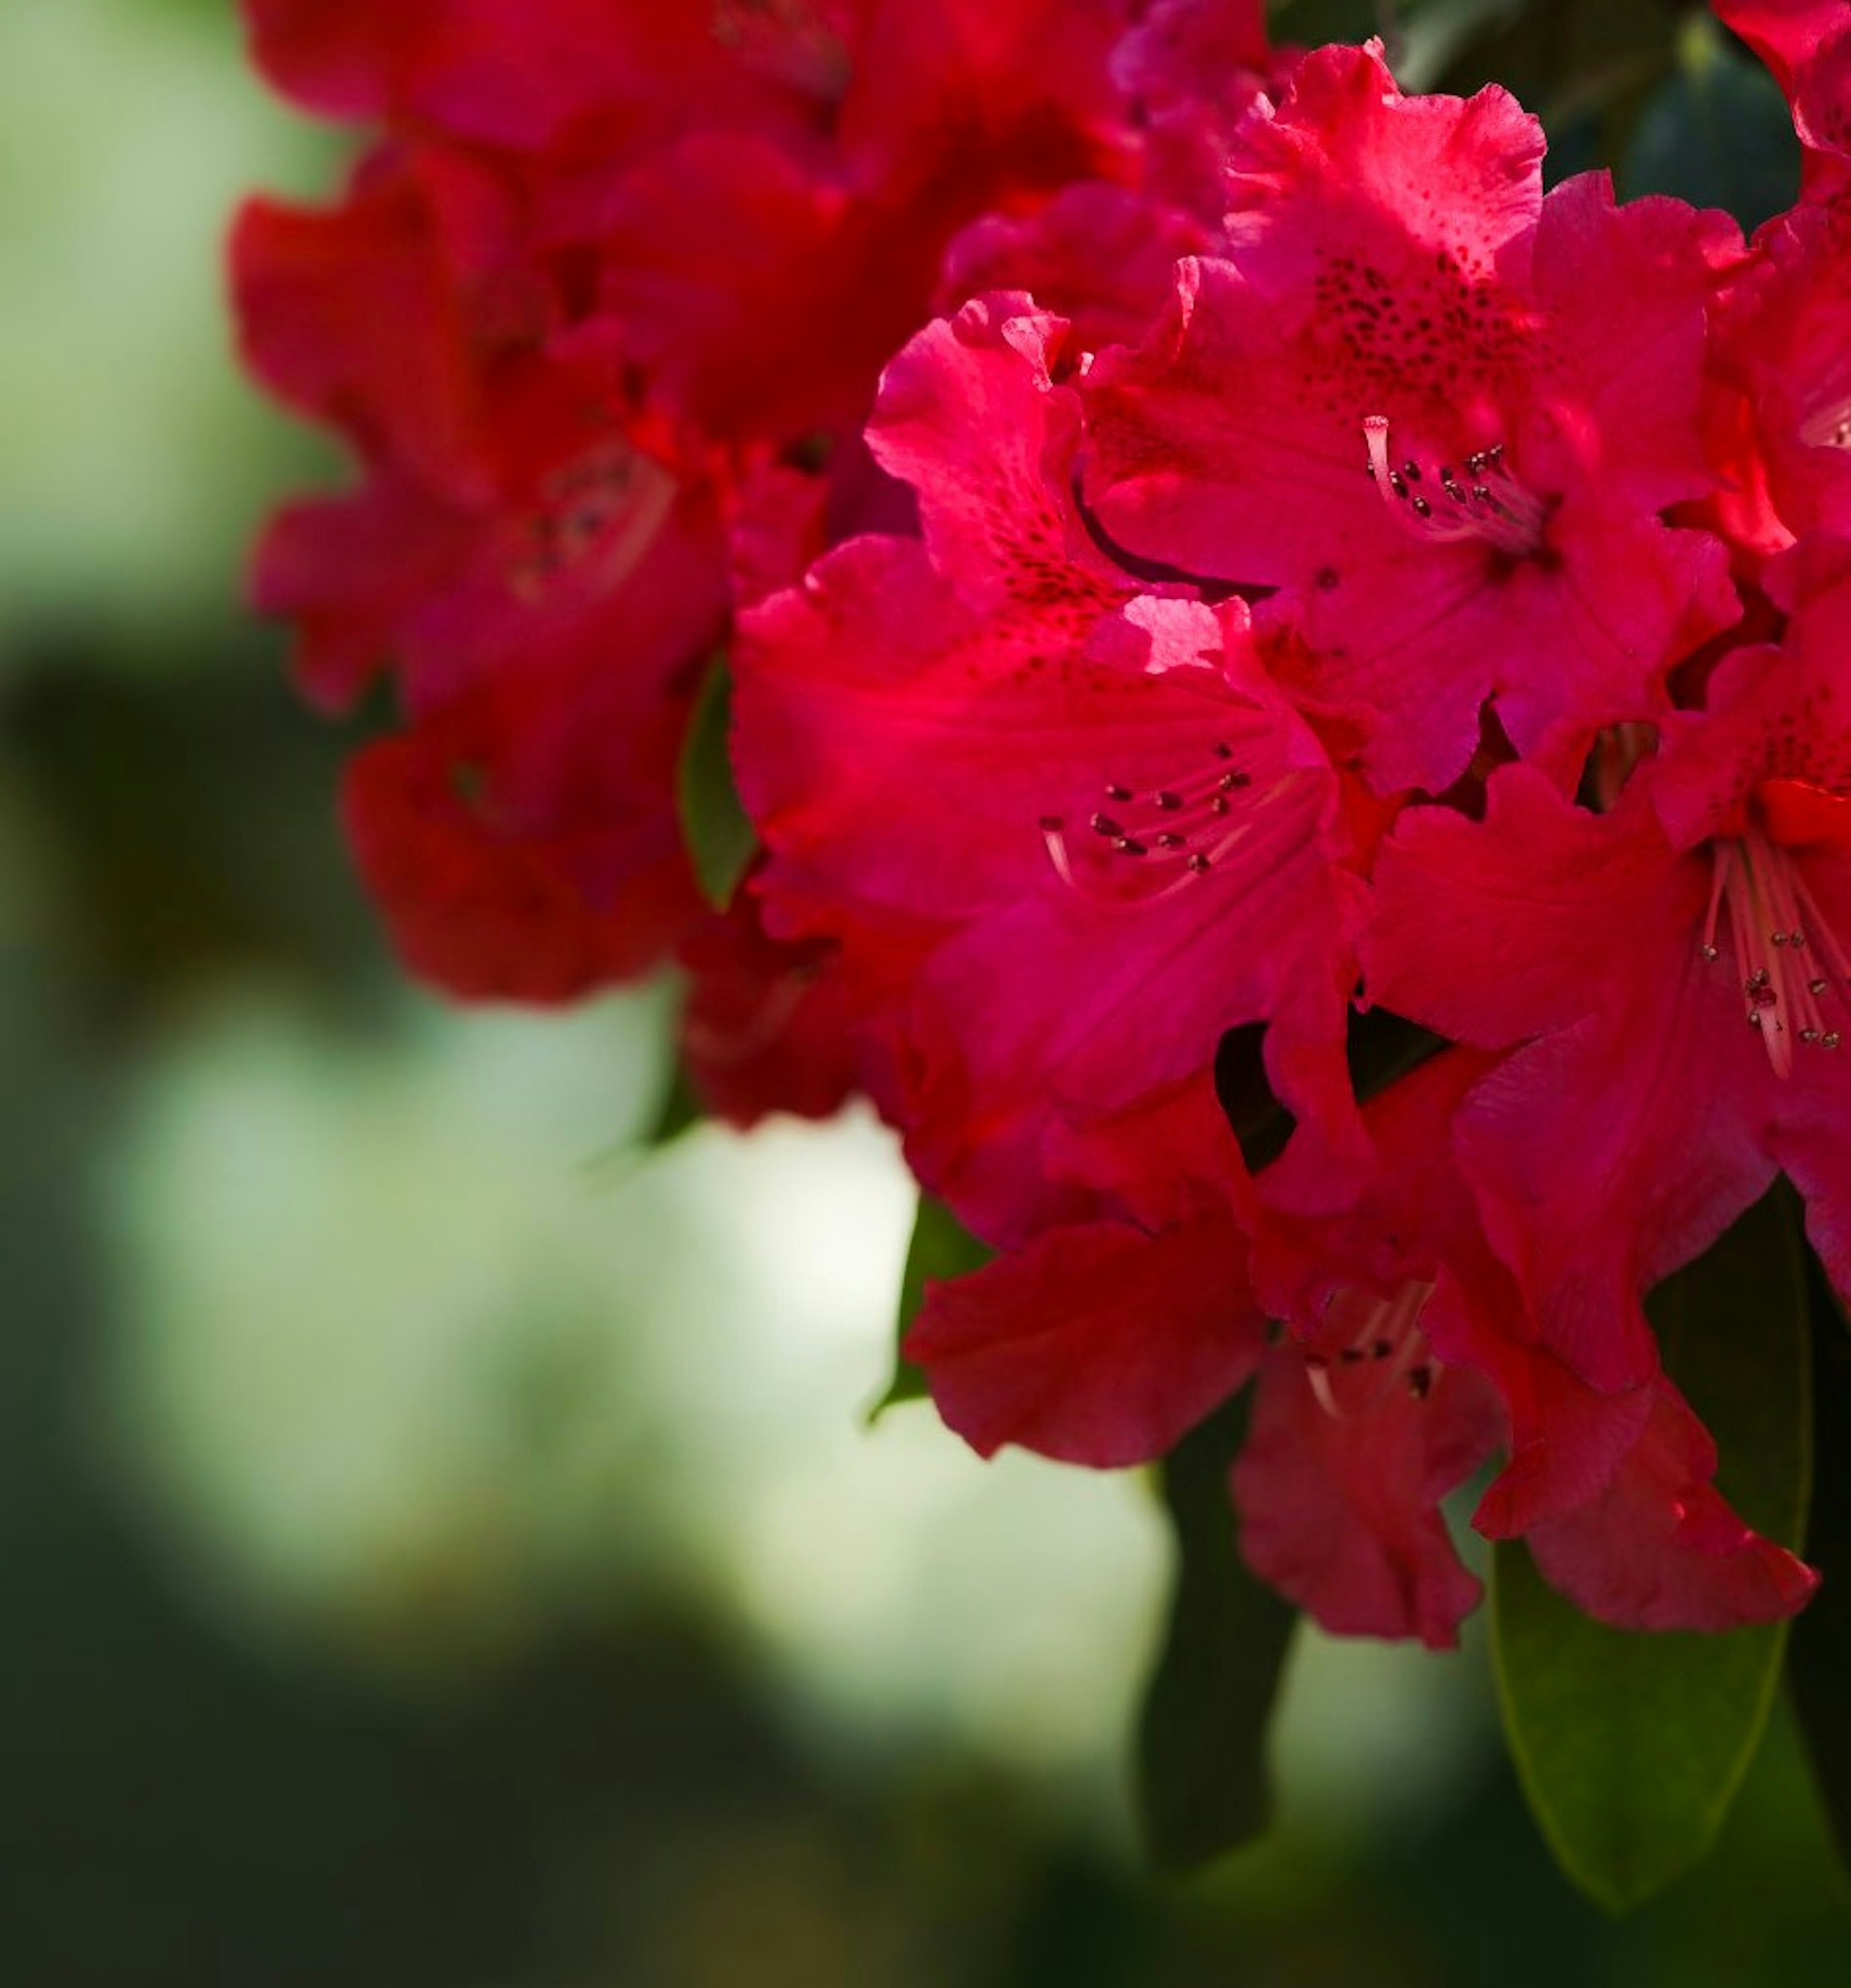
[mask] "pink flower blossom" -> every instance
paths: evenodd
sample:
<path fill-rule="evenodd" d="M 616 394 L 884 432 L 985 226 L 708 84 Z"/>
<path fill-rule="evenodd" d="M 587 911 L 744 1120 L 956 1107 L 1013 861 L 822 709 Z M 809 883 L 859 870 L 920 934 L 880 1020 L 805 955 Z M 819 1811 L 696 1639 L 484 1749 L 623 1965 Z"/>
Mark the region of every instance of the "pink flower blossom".
<path fill-rule="evenodd" d="M 856 539 L 746 618 L 738 658 L 737 770 L 772 857 L 758 884 L 774 931 L 838 938 L 847 972 L 894 989 L 880 962 L 896 947 L 910 964 L 893 999 L 860 1006 L 893 1078 L 881 1100 L 904 1128 L 920 1176 L 993 1238 L 1022 1232 L 1040 1195 L 1035 1155 L 1052 1114 L 1108 1112 L 1206 1067 L 1224 1030 L 1248 1020 L 1269 1022 L 1268 1067 L 1292 1107 L 1334 1128 L 1348 1109 L 1341 1050 L 1361 886 L 1344 866 L 1355 837 L 1342 783 L 1323 749 L 1260 668 L 1243 610 L 1143 593 L 1090 545 L 1069 493 L 1076 403 L 1055 376 L 1064 327 L 1021 300 L 991 299 L 920 334 L 890 369 L 869 440 L 882 463 L 917 488 L 925 539 Z"/>
<path fill-rule="evenodd" d="M 1259 106 L 1239 129 L 1231 166 L 1227 243 L 1219 255 L 1184 262 L 1167 320 L 1140 352 L 1106 356 L 1084 385 L 1091 441 L 1086 492 L 1112 541 L 1140 556 L 1270 597 L 1264 612 L 1297 628 L 1319 657 L 1315 698 L 1363 729 L 1364 769 L 1379 789 L 1447 787 L 1476 749 L 1486 698 L 1517 749 L 1569 786 L 1601 725 L 1661 714 L 1669 665 L 1736 615 L 1722 548 L 1707 534 L 1667 526 L 1660 513 L 1713 487 L 1696 432 L 1707 302 L 1738 248 L 1728 222 L 1662 200 L 1616 208 L 1605 179 L 1586 175 L 1542 196 L 1540 129 L 1493 88 L 1471 100 L 1403 97 L 1373 50 L 1321 49 L 1303 59 L 1276 113 Z"/>
<path fill-rule="evenodd" d="M 1712 677 L 1707 708 L 1668 721 L 1663 753 L 1640 766 L 1607 815 L 1572 807 L 1528 768 L 1495 774 L 1481 824 L 1431 808 L 1403 815 L 1376 871 L 1376 912 L 1363 947 L 1375 998 L 1464 1042 L 1515 1049 L 1461 1109 L 1458 1145 L 1493 1245 L 1515 1274 L 1545 1342 L 1596 1388 L 1619 1390 L 1649 1381 L 1658 1362 L 1639 1293 L 1707 1246 L 1784 1169 L 1807 1197 L 1811 1236 L 1838 1287 L 1851 1289 L 1851 1205 L 1843 1157 L 1851 1147 L 1851 1065 L 1840 1046 L 1851 1018 L 1851 698 L 1843 663 L 1851 636 L 1851 585 L 1840 577 L 1801 609 L 1784 648 L 1738 651 Z"/>

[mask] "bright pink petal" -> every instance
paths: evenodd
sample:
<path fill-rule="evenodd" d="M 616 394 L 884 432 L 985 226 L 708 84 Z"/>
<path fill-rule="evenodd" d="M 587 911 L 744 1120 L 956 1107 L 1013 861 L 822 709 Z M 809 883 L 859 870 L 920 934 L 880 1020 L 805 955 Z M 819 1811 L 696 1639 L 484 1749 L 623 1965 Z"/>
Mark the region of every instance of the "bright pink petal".
<path fill-rule="evenodd" d="M 1589 743 L 1607 725 L 1660 716 L 1669 667 L 1738 615 L 1722 546 L 1704 533 L 1664 527 L 1659 510 L 1714 487 L 1697 438 L 1706 309 L 1741 249 L 1727 222 L 1666 201 L 1616 209 L 1605 179 L 1588 176 L 1539 196 L 1538 130 L 1505 96 L 1403 100 L 1368 53 L 1327 49 L 1305 59 L 1277 114 L 1252 113 L 1237 143 L 1228 239 L 1221 259 L 1184 262 L 1170 313 L 1137 352 L 1106 353 L 1083 384 L 1090 439 L 1086 495 L 1112 542 L 1139 559 L 1246 590 L 1277 593 L 1268 612 L 1297 627 L 1314 655 L 1316 705 L 1359 728 L 1366 773 L 1377 792 L 1449 786 L 1475 750 L 1488 698 L 1518 749 L 1572 792 Z"/>
<path fill-rule="evenodd" d="M 471 738 L 450 724 L 440 732 L 414 732 L 375 742 L 348 765 L 343 810 L 358 864 L 408 967 L 421 978 L 463 998 L 561 1002 L 653 965 L 698 914 L 698 903 L 669 811 L 659 805 L 636 817 L 526 816 L 522 785 L 474 755 L 501 747 L 495 729 Z"/>
<path fill-rule="evenodd" d="M 1660 998 L 1609 1021 L 1599 1017 L 1545 1037 L 1513 1057 L 1482 1084 L 1461 1116 L 1460 1164 L 1473 1183 L 1493 1242 L 1512 1270 L 1542 1327 L 1543 1342 L 1598 1388 L 1635 1386 L 1655 1371 L 1657 1356 L 1637 1297 L 1644 1286 L 1697 1256 L 1765 1190 L 1776 1169 L 1766 1144 L 1771 1079 L 1762 1046 L 1741 1024 L 1740 1002 L 1724 981 L 1693 957 L 1682 971 L 1667 961 Z M 1583 1108 L 1589 1097 L 1603 1100 L 1598 1113 Z"/>
<path fill-rule="evenodd" d="M 1637 796 L 1609 817 L 1596 816 L 1566 802 L 1531 769 L 1511 766 L 1491 778 L 1482 823 L 1439 806 L 1403 811 L 1375 866 L 1375 911 L 1362 944 L 1366 982 L 1374 999 L 1454 1039 L 1497 1049 L 1599 1011 L 1633 975 L 1658 975 L 1687 937 L 1693 954 L 1709 881 L 1701 865 L 1678 858 Z"/>
<path fill-rule="evenodd" d="M 539 147 L 594 114 L 633 129 L 697 103 L 710 115 L 749 117 L 775 101 L 778 69 L 826 91 L 843 66 L 839 45 L 808 47 L 798 35 L 758 66 L 741 59 L 719 31 L 726 8 L 612 4 L 612 0 L 443 0 L 441 5 L 360 0 L 242 0 L 258 61 L 279 89 L 323 114 L 350 119 L 390 117 L 434 125 L 459 137 L 518 147 Z"/>
<path fill-rule="evenodd" d="M 677 951 L 677 962 L 691 978 L 680 1026 L 681 1055 L 694 1086 L 708 1110 L 743 1130 L 775 1111 L 819 1119 L 834 1114 L 856 1087 L 847 1006 L 826 948 L 779 945 L 764 934 L 752 899 L 741 892 L 727 911 L 702 920 Z"/>
<path fill-rule="evenodd" d="M 429 207 L 417 172 L 401 159 L 380 154 L 362 168 L 346 203 L 334 210 L 312 211 L 255 199 L 240 212 L 230 242 L 231 287 L 245 360 L 272 390 L 299 408 L 334 424 L 365 454 L 397 461 L 432 489 L 479 495 L 485 485 L 478 445 L 480 375 L 471 362 L 468 333 L 432 228 Z"/>
<path fill-rule="evenodd" d="M 1476 1468 L 1498 1439 L 1501 1423 L 1494 1399 L 1478 1376 L 1459 1368 L 1442 1371 L 1423 1398 L 1397 1381 L 1371 1404 L 1343 1416 L 1331 1412 L 1314 1391 L 1302 1351 L 1288 1343 L 1268 1352 L 1255 1399 L 1248 1435 L 1231 1475 L 1243 1555 L 1252 1568 L 1333 1632 L 1418 1638 L 1433 1648 L 1453 1645 L 1458 1623 L 1478 1601 L 1480 1585 L 1460 1563 L 1437 1508 L 1439 1499 Z"/>
<path fill-rule="evenodd" d="M 1568 1516 L 1538 1526 L 1528 1534 L 1531 1550 L 1545 1577 L 1579 1607 L 1597 1618 L 1628 1629 L 1713 1631 L 1784 1618 L 1798 1611 L 1816 1587 L 1818 1577 L 1785 1550 L 1750 1530 L 1717 1493 L 1711 1483 L 1716 1464 L 1714 1446 L 1677 1392 L 1665 1384 L 1655 1398 L 1651 1417 L 1608 1489 Z"/>
<path fill-rule="evenodd" d="M 941 1415 L 984 1456 L 1011 1442 L 1063 1460 L 1099 1467 L 1120 1467 L 1157 1457 L 1246 1379 L 1261 1354 L 1265 1322 L 1244 1292 L 1245 1251 L 1238 1231 L 1225 1213 L 1208 1212 L 1153 1236 L 1117 1222 L 1056 1229 L 971 1276 L 927 1286 L 926 1307 L 906 1341 L 905 1352 L 926 1369 Z"/>
<path fill-rule="evenodd" d="M 1072 458 L 1078 438 L 1078 406 L 1071 390 L 1055 382 L 1051 370 L 1066 340 L 1066 324 L 1024 297 L 1001 296 L 973 300 L 951 318 L 928 324 L 887 364 L 868 431 L 869 446 L 882 467 L 916 489 L 927 551 L 964 604 L 982 612 L 1005 607 L 1052 616 L 1114 605 L 1129 589 L 1126 576 L 1096 554 L 1076 519 L 1070 491 Z"/>
<path fill-rule="evenodd" d="M 1175 262 L 1210 246 L 1211 230 L 1187 211 L 1116 185 L 1090 181 L 1063 189 L 1032 215 L 987 214 L 962 232 L 947 248 L 941 297 L 951 307 L 982 291 L 1031 292 L 1036 304 L 1072 323 L 1074 346 L 1092 351 L 1112 343 L 1135 343 L 1167 303 Z"/>
<path fill-rule="evenodd" d="M 1846 12 L 1843 0 L 1714 0 L 1714 11 L 1723 21 L 1761 55 L 1790 94 L 1794 77 L 1831 33 L 1845 25 Z"/>
<path fill-rule="evenodd" d="M 305 500 L 286 506 L 270 521 L 254 555 L 251 592 L 257 611 L 295 624 L 296 675 L 306 695 L 324 708 L 339 711 L 350 706 L 397 650 L 405 624 L 425 600 L 450 583 L 466 565 L 479 536 L 472 520 L 431 504 L 416 492 L 383 481 L 341 497 Z"/>

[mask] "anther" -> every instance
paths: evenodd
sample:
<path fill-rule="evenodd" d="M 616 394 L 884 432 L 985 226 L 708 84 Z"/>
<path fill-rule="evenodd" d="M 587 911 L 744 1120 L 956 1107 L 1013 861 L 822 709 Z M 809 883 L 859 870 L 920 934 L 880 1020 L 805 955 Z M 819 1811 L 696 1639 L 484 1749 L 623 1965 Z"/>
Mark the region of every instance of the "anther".
<path fill-rule="evenodd" d="M 1461 485 L 1449 461 L 1427 469 L 1414 458 L 1404 458 L 1400 468 L 1393 467 L 1387 451 L 1389 423 L 1386 417 L 1370 414 L 1363 423 L 1373 478 L 1383 500 L 1408 526 L 1424 536 L 1445 542 L 1475 537 L 1514 556 L 1528 556 L 1541 551 L 1551 505 L 1528 491 L 1505 466 L 1503 444 L 1493 444 L 1464 457 L 1464 467 L 1472 482 L 1469 492 Z M 1436 509 L 1431 500 L 1414 487 L 1433 475 L 1450 502 Z"/>

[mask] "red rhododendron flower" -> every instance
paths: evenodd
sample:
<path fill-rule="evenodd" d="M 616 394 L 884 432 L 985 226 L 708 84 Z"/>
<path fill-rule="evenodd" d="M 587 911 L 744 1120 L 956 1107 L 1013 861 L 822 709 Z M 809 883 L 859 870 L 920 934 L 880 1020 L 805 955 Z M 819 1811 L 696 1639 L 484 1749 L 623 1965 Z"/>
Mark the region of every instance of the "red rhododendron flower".
<path fill-rule="evenodd" d="M 888 518 L 898 507 L 856 439 L 882 361 L 926 314 L 950 236 L 989 208 L 1027 211 L 1069 179 L 1114 172 L 1132 148 L 1107 57 L 1123 23 L 1116 0 L 966 0 L 927 12 L 873 0 L 683 10 L 574 0 L 441 0 L 398 9 L 249 0 L 255 52 L 279 85 L 319 111 L 383 121 L 393 133 L 329 213 L 254 202 L 233 241 L 234 283 L 247 357 L 274 390 L 344 434 L 363 466 L 358 490 L 286 509 L 258 555 L 258 603 L 298 623 L 301 673 L 314 695 L 344 702 L 389 660 L 409 715 L 407 737 L 355 773 L 348 812 L 363 867 L 416 969 L 463 994 L 557 999 L 657 964 L 699 924 L 700 905 L 674 852 L 674 773 L 698 671 L 726 634 L 729 578 L 753 592 L 795 577 L 814 539 Z M 795 464 L 827 465 L 826 500 Z M 735 519 L 747 539 L 730 560 L 724 534 Z"/>
<path fill-rule="evenodd" d="M 748 617 L 738 658 L 738 774 L 772 857 L 758 886 L 776 931 L 839 938 L 852 978 L 897 943 L 919 960 L 899 999 L 863 1007 L 895 1077 L 885 1097 L 923 1178 L 990 1236 L 1018 1233 L 1041 1192 L 1034 1157 L 1052 1113 L 1108 1111 L 1207 1064 L 1224 1030 L 1248 1020 L 1271 1021 L 1268 1058 L 1281 1093 L 1312 1117 L 1340 1121 L 1348 1099 L 1340 1053 L 1360 888 L 1343 867 L 1352 835 L 1342 783 L 1322 748 L 1260 668 L 1243 610 L 1140 593 L 1086 539 L 1069 494 L 1076 404 L 1052 375 L 1065 326 L 1019 300 L 994 299 L 921 334 L 890 367 L 869 439 L 880 461 L 917 488 L 925 539 L 857 539 L 825 558 L 802 590 L 775 597 Z"/>
<path fill-rule="evenodd" d="M 940 1412 L 984 1454 L 1009 1441 L 1070 1461 L 1116 1466 L 1157 1455 L 1256 1371 L 1260 1375 L 1248 1436 L 1233 1475 L 1244 1556 L 1255 1569 L 1332 1630 L 1451 1642 L 1479 1591 L 1448 1542 L 1437 1501 L 1481 1462 L 1499 1434 L 1495 1399 L 1475 1374 L 1435 1368 L 1415 1324 L 1420 1296 L 1385 1304 L 1351 1289 L 1303 1333 L 1268 1347 L 1268 1314 L 1251 1282 L 1248 1240 L 1254 1199 L 1238 1149 L 1205 1077 L 1056 1143 L 1056 1160 L 1096 1192 L 1099 1205 L 971 1276 L 932 1286 L 906 1351 L 926 1369 Z"/>
<path fill-rule="evenodd" d="M 717 497 L 698 460 L 633 408 L 620 359 L 601 341 L 549 336 L 544 320 L 507 320 L 503 296 L 478 296 L 454 265 L 444 216 L 460 182 L 473 192 L 473 174 L 437 154 L 380 154 L 363 168 L 346 204 L 322 214 L 253 203 L 241 219 L 232 252 L 248 356 L 279 390 L 343 429 L 370 472 L 359 491 L 286 508 L 260 547 L 255 585 L 260 605 L 299 620 L 299 668 L 312 695 L 344 703 L 390 658 L 412 731 L 394 750 L 379 747 L 350 784 L 349 819 L 363 867 L 414 968 L 460 994 L 559 999 L 654 965 L 701 911 L 674 824 L 671 776 L 698 669 L 725 627 L 726 545 Z"/>
<path fill-rule="evenodd" d="M 681 1019 L 679 1043 L 682 1063 L 693 1090 L 709 1112 L 742 1129 L 779 1111 L 819 1119 L 837 1111 L 859 1085 L 846 1000 L 828 948 L 821 945 L 780 945 L 766 936 L 750 899 L 741 894 L 725 911 L 705 918 L 682 943 L 677 957 L 690 982 Z"/>
<path fill-rule="evenodd" d="M 1707 709 L 1669 721 L 1663 755 L 1640 766 L 1608 815 L 1573 808 L 1525 767 L 1495 774 L 1482 824 L 1430 808 L 1403 816 L 1376 868 L 1377 911 L 1363 944 L 1369 983 L 1379 999 L 1464 1042 L 1518 1047 L 1461 1108 L 1457 1135 L 1491 1238 L 1518 1279 L 1545 1342 L 1597 1388 L 1623 1388 L 1650 1378 L 1657 1354 L 1639 1303 L 1640 1290 L 1698 1253 L 1784 1169 L 1809 1199 L 1809 1231 L 1836 1283 L 1851 1288 L 1851 1208 L 1843 1157 L 1851 1148 L 1851 1064 L 1839 1050 L 1851 1007 L 1851 702 L 1843 661 L 1851 643 L 1851 584 L 1839 580 L 1797 615 L 1787 650 L 1738 651 L 1714 675 Z"/>
<path fill-rule="evenodd" d="M 352 0 L 242 0 L 257 61 L 278 88 L 311 110 L 348 120 L 389 120 L 509 147 L 539 148 L 593 128 L 600 147 L 657 137 L 697 117 L 723 120 L 798 113 L 779 100 L 839 94 L 847 69 L 843 34 L 866 8 L 852 0 L 782 0 L 774 9 L 731 0 L 712 6 L 626 5 L 626 0 L 396 0 L 387 5 Z"/>
<path fill-rule="evenodd" d="M 673 962 L 687 979 L 679 1054 L 703 1104 L 738 1124 L 870 1093 L 924 1185 L 1004 1253 L 976 1275 L 931 1287 L 907 1341 L 947 1421 L 985 1454 L 1008 1442 L 1096 1467 L 1153 1459 L 1251 1380 L 1249 1431 L 1229 1485 L 1248 1563 L 1327 1628 L 1450 1644 L 1478 1596 L 1441 1501 L 1501 1455 L 1473 1516 L 1591 1614 L 1630 1628 L 1715 1628 L 1790 1614 L 1814 1577 L 1722 1499 L 1714 1443 L 1662 1367 L 1643 1300 L 1787 1173 L 1831 1280 L 1851 1290 L 1851 25 L 1820 0 L 1718 0 L 1786 93 L 1806 160 L 1802 198 L 1745 245 L 1728 218 L 1659 198 L 1618 205 L 1604 174 L 1543 188 L 1542 127 L 1507 94 L 1407 97 L 1369 47 L 1275 52 L 1258 0 L 756 0 L 653 11 L 635 0 L 441 0 L 391 8 L 245 0 L 257 59 L 299 103 L 374 127 L 371 150 L 331 208 L 252 203 L 232 242 L 233 292 L 252 371 L 351 451 L 353 486 L 285 507 L 258 551 L 258 602 L 294 623 L 304 688 L 336 706 L 389 679 L 397 725 L 354 757 L 343 803 L 360 867 L 412 969 L 458 994 L 553 1001 Z M 697 688 L 718 654 L 732 664 L 735 779 L 764 846 L 724 912 L 697 892 L 677 803 Z M 1241 1055 L 1289 1123 L 1279 1157 L 1248 1171 Z M 1373 1091 L 1350 1070 L 1420 1025 L 1445 1037 Z"/>
<path fill-rule="evenodd" d="M 1718 1628 L 1789 1614 L 1812 1590 L 1813 1578 L 1788 1552 L 1747 1528 L 1714 1491 L 1715 1450 L 1676 1389 L 1657 1368 L 1636 1388 L 1602 1393 L 1560 1358 L 1528 1314 L 1520 1285 L 1488 1245 L 1454 1131 L 1461 1106 L 1484 1087 L 1495 1066 L 1481 1053 L 1454 1048 L 1388 1086 L 1364 1110 L 1376 1164 L 1360 1194 L 1331 1210 L 1315 1151 L 1300 1144 L 1262 1176 L 1255 1275 L 1268 1310 L 1294 1323 L 1303 1371 L 1275 1354 L 1263 1380 L 1255 1415 L 1276 1391 L 1278 1440 L 1342 1445 L 1329 1422 L 1344 1425 L 1356 1513 L 1341 1540 L 1313 1526 L 1302 1501 L 1282 1497 L 1281 1480 L 1245 1457 L 1235 1479 L 1243 1505 L 1263 1499 L 1288 1568 L 1349 1583 L 1366 1563 L 1408 1584 L 1410 1621 L 1429 1641 L 1474 1598 L 1431 1506 L 1500 1442 L 1509 1459 L 1473 1513 L 1474 1527 L 1492 1537 L 1526 1537 L 1549 1578 L 1589 1612 L 1624 1628 Z M 1248 1557 L 1291 1593 L 1295 1589 L 1248 1543 Z M 1392 1543 L 1364 1560 L 1372 1527 Z M 1307 1391 L 1326 1412 L 1323 1423 L 1309 1416 Z"/>
<path fill-rule="evenodd" d="M 1055 1134 L 1050 1163 L 1076 1190 L 1072 1219 L 1050 1226 L 1021 1249 L 958 1280 L 928 1285 L 925 1307 L 904 1343 L 907 1356 L 924 1368 L 943 1418 L 985 1456 L 1011 1442 L 1065 1461 L 1108 1468 L 1158 1456 L 1250 1376 L 1263 1354 L 1267 1323 L 1248 1288 L 1248 1242 L 1237 1212 L 1248 1188 L 1240 1153 L 1206 1077 L 1153 1094 L 1108 1123 Z"/>
<path fill-rule="evenodd" d="M 1376 51 L 1325 49 L 1305 58 L 1277 114 L 1258 111 L 1240 127 L 1231 159 L 1228 242 L 1219 256 L 1184 262 L 1169 319 L 1141 352 L 1103 359 L 1085 388 L 1093 442 L 1086 494 L 1114 541 L 1141 556 L 1272 597 L 1265 611 L 1298 628 L 1319 655 L 1315 696 L 1364 730 L 1363 766 L 1378 789 L 1447 787 L 1472 756 L 1487 696 L 1517 748 L 1569 786 L 1601 725 L 1660 713 L 1670 664 L 1736 614 L 1721 547 L 1706 535 L 1666 526 L 1660 512 L 1713 486 L 1695 432 L 1707 302 L 1737 247 L 1728 223 L 1664 200 L 1615 208 L 1605 179 L 1586 175 L 1542 197 L 1540 128 L 1501 90 L 1459 100 L 1401 97 Z"/>

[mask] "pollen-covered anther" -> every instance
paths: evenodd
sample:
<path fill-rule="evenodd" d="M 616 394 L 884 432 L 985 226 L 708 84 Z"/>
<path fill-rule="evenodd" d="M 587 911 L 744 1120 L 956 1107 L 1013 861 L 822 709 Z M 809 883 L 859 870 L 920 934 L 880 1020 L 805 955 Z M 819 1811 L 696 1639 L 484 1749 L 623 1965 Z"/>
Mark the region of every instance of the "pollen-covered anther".
<path fill-rule="evenodd" d="M 1504 444 L 1498 441 L 1465 456 L 1457 468 L 1447 461 L 1430 467 L 1410 457 L 1396 465 L 1389 454 L 1387 418 L 1373 414 L 1363 421 L 1369 472 L 1389 511 L 1420 537 L 1444 543 L 1477 539 L 1514 556 L 1528 556 L 1542 550 L 1549 506 L 1522 485 L 1505 465 Z"/>
<path fill-rule="evenodd" d="M 1726 910 L 1733 958 L 1748 1023 L 1759 1032 L 1773 1069 L 1783 1079 L 1792 1072 L 1795 1046 L 1829 1050 L 1839 1049 L 1843 1036 L 1821 1008 L 1821 998 L 1834 996 L 1841 1006 L 1851 997 L 1851 958 L 1828 922 L 1793 857 L 1755 826 L 1742 836 L 1714 844 L 1711 888 L 1698 951 L 1707 962 L 1721 958 L 1718 931 Z"/>
<path fill-rule="evenodd" d="M 1187 779 L 1140 789 L 1120 780 L 1107 780 L 1098 790 L 1112 806 L 1085 813 L 1086 833 L 1075 835 L 1064 813 L 1041 815 L 1037 823 L 1055 870 L 1064 884 L 1082 894 L 1116 906 L 1137 907 L 1158 901 L 1211 872 L 1218 863 L 1264 829 L 1264 810 L 1237 808 L 1236 802 L 1253 785 L 1251 775 L 1231 763 L 1232 749 L 1219 741 L 1211 749 L 1209 766 Z"/>

